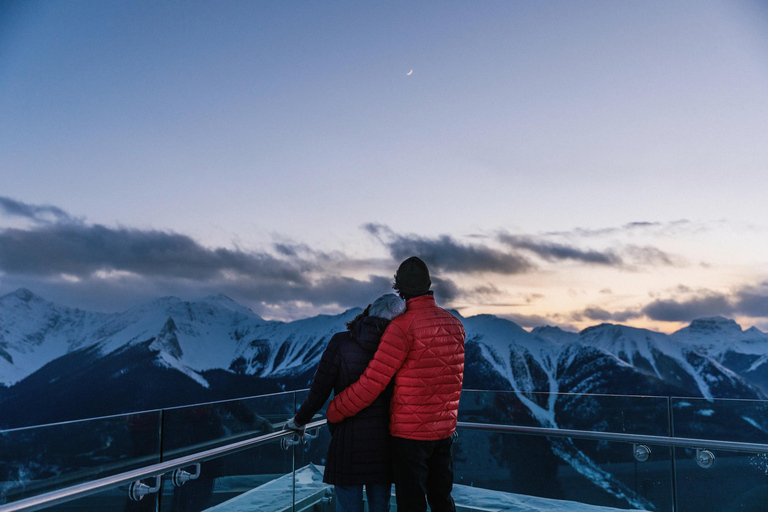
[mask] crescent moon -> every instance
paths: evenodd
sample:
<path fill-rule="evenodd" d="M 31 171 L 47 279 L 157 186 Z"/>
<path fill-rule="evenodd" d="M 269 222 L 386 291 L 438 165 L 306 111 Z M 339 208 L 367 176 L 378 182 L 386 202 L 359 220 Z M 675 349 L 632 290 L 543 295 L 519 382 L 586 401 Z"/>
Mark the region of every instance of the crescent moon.
<path fill-rule="evenodd" d="M 408 76 L 412 75 L 413 71 L 413 69 L 409 71 L 406 75 Z"/>

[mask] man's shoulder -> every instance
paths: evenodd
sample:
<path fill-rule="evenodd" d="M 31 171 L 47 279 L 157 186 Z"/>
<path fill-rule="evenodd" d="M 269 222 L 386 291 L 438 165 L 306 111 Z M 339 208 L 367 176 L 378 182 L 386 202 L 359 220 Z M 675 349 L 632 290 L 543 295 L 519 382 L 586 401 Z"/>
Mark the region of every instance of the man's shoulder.
<path fill-rule="evenodd" d="M 396 331 L 398 330 L 404 332 L 408 330 L 408 328 L 412 323 L 414 318 L 415 312 L 413 311 L 406 311 L 406 312 L 398 316 L 391 321 L 389 323 L 386 328 L 387 331 Z"/>
<path fill-rule="evenodd" d="M 434 306 L 409 310 L 392 320 L 387 328 L 389 329 L 391 325 L 393 329 L 398 329 L 406 333 L 415 324 L 438 317 L 446 323 L 454 324 L 463 327 L 463 324 L 459 318 L 449 311 L 435 304 Z"/>

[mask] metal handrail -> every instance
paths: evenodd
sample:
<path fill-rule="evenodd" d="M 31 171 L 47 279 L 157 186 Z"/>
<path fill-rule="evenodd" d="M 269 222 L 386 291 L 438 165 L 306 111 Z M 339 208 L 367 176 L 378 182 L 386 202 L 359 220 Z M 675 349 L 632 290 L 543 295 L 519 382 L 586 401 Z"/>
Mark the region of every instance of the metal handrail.
<path fill-rule="evenodd" d="M 31 512 L 87 496 L 125 484 L 151 477 L 156 477 L 170 471 L 241 451 L 277 439 L 292 435 L 292 431 L 280 430 L 265 435 L 232 443 L 193 454 L 84 483 L 28 498 L 0 506 L 0 512 Z M 458 422 L 458 428 L 466 429 L 518 434 L 595 440 L 697 449 L 709 448 L 735 452 L 768 453 L 768 444 L 751 443 L 705 439 L 682 438 L 667 436 L 644 435 L 608 432 L 596 432 L 580 430 L 465 422 Z M 327 424 L 327 420 L 323 419 L 306 424 L 306 431 L 319 428 Z"/>
<path fill-rule="evenodd" d="M 237 442 L 159 463 L 50 492 L 31 497 L 8 504 L 0 506 L 0 512 L 32 512 L 87 496 L 125 484 L 151 477 L 156 477 L 174 470 L 244 450 L 277 439 L 295 434 L 295 432 L 286 430 L 279 430 L 268 434 Z M 305 427 L 306 431 L 324 426 L 328 421 L 324 419 L 309 423 Z M 281 428 L 283 425 L 275 425 Z"/>
<path fill-rule="evenodd" d="M 579 430 L 538 427 L 503 425 L 481 423 L 459 422 L 457 426 L 461 428 L 499 432 L 503 432 L 551 437 L 561 437 L 642 444 L 697 449 L 719 449 L 727 451 L 757 453 L 768 453 L 768 444 L 751 443 L 705 439 L 683 438 L 679 437 L 631 434 L 607 432 L 596 432 Z"/>

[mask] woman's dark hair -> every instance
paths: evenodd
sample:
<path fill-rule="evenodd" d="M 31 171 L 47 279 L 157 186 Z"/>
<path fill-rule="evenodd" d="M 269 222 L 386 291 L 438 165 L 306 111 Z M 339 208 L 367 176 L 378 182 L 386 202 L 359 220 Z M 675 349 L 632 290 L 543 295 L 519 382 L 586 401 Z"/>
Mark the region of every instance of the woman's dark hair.
<path fill-rule="evenodd" d="M 354 318 L 345 324 L 348 330 L 351 332 L 353 331 L 356 324 L 363 318 L 369 316 L 369 312 L 371 305 L 370 303 L 363 311 Z"/>

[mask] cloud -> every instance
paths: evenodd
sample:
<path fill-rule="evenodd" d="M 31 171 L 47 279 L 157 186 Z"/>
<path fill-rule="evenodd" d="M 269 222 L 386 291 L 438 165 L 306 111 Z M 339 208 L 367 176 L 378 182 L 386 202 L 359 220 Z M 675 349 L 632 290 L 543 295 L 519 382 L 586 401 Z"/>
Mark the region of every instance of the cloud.
<path fill-rule="evenodd" d="M 508 275 L 524 273 L 534 270 L 535 266 L 526 258 L 516 253 L 500 251 L 481 244 L 468 245 L 460 243 L 447 235 L 431 238 L 414 235 L 402 235 L 394 233 L 387 225 L 371 223 L 363 225 L 363 229 L 381 241 L 394 259 L 398 262 L 416 254 L 425 261 L 431 270 L 469 274 L 487 272 Z"/>
<path fill-rule="evenodd" d="M 631 236 L 643 234 L 648 235 L 662 235 L 679 234 L 680 232 L 687 231 L 699 232 L 708 228 L 702 224 L 693 222 L 686 219 L 679 219 L 679 220 L 667 222 L 659 222 L 639 221 L 631 222 L 621 225 L 595 229 L 578 227 L 570 230 L 546 232 L 544 236 L 560 236 L 570 238 L 588 238 L 603 237 L 619 235 L 626 235 Z"/>
<path fill-rule="evenodd" d="M 526 328 L 532 328 L 544 326 L 556 326 L 568 330 L 577 330 L 570 324 L 558 321 L 559 315 L 554 315 L 551 317 L 539 315 L 513 314 L 506 314 L 500 316 Z"/>
<path fill-rule="evenodd" d="M 160 294 L 176 293 L 185 294 L 224 293 L 239 299 L 276 304 L 299 302 L 316 306 L 335 304 L 345 307 L 367 304 L 377 296 L 391 291 L 392 279 L 376 275 L 363 279 L 329 274 L 315 261 L 294 256 L 283 259 L 265 252 L 249 252 L 220 248 L 207 248 L 184 234 L 77 224 L 52 224 L 28 230 L 10 229 L 0 231 L 0 271 L 17 278 L 25 277 L 26 286 L 35 287 L 35 281 L 49 287 L 58 282 L 60 288 L 66 286 L 104 293 L 106 284 L 113 294 L 125 290 L 131 295 L 137 295 L 137 288 L 153 289 Z M 455 292 L 445 284 L 448 298 Z"/>
<path fill-rule="evenodd" d="M 740 287 L 729 293 L 718 292 L 706 289 L 696 289 L 683 285 L 678 285 L 671 290 L 673 296 L 664 298 L 656 298 L 646 305 L 635 308 L 616 311 L 609 311 L 598 306 L 591 306 L 571 314 L 571 320 L 579 322 L 588 321 L 611 322 L 621 322 L 644 317 L 655 321 L 668 322 L 689 322 L 698 318 L 717 316 L 743 316 L 757 319 L 768 318 L 768 281 L 757 285 Z"/>
<path fill-rule="evenodd" d="M 357 271 L 376 262 L 349 260 L 344 254 L 315 251 L 303 244 L 275 243 L 274 252 L 206 247 L 187 235 L 171 232 L 85 224 L 57 207 L 32 205 L 1 197 L 0 206 L 3 212 L 33 220 L 32 226 L 26 229 L 14 228 L 0 229 L 0 283 L 3 289 L 22 286 L 49 293 L 55 298 L 80 297 L 81 302 L 113 308 L 124 307 L 137 301 L 160 295 L 176 294 L 184 296 L 222 293 L 274 312 L 280 309 L 334 306 L 364 306 L 381 294 L 391 292 L 391 278 L 372 273 L 366 278 L 349 277 L 332 272 L 348 261 Z M 446 297 L 455 296 L 457 286 L 448 281 L 439 283 Z"/>
<path fill-rule="evenodd" d="M 629 245 L 621 249 L 626 255 L 627 260 L 636 265 L 659 266 L 686 266 L 687 264 L 684 258 L 667 253 L 653 246 L 643 246 Z"/>
<path fill-rule="evenodd" d="M 53 221 L 59 222 L 72 221 L 72 217 L 66 212 L 60 208 L 49 205 L 34 205 L 15 200 L 4 196 L 0 196 L 0 211 L 4 212 L 6 215 L 25 218 L 36 223 L 47 223 Z"/>
<path fill-rule="evenodd" d="M 738 312 L 746 316 L 760 318 L 758 317 L 768 318 L 768 283 L 763 283 L 759 286 L 748 286 L 736 291 L 733 298 L 734 305 L 734 309 Z"/>
<path fill-rule="evenodd" d="M 505 233 L 498 234 L 499 241 L 515 249 L 531 251 L 546 261 L 554 261 L 569 260 L 592 264 L 615 266 L 619 266 L 623 265 L 622 259 L 612 250 L 603 251 L 603 252 L 592 250 L 582 250 L 572 246 L 563 244 L 537 240 L 532 237 L 513 235 Z"/>
<path fill-rule="evenodd" d="M 579 312 L 573 313 L 571 316 L 574 321 L 584 321 L 585 319 L 594 321 L 605 322 L 625 322 L 631 319 L 642 317 L 643 313 L 639 311 L 629 310 L 610 312 L 602 308 L 595 306 L 590 306 Z"/>
<path fill-rule="evenodd" d="M 653 320 L 669 322 L 687 322 L 697 318 L 724 315 L 732 315 L 735 311 L 728 297 L 722 294 L 713 293 L 708 295 L 681 300 L 670 299 L 666 300 L 658 299 L 645 306 L 642 311 L 647 317 Z"/>
<path fill-rule="evenodd" d="M 635 270 L 639 266 L 686 266 L 686 261 L 681 257 L 667 253 L 658 248 L 651 246 L 625 245 L 600 251 L 591 249 L 581 249 L 573 245 L 548 241 L 540 237 L 514 235 L 506 233 L 500 233 L 497 238 L 500 242 L 520 251 L 530 251 L 547 262 L 572 261 L 587 264 L 621 268 L 627 270 Z"/>
<path fill-rule="evenodd" d="M 161 231 L 106 227 L 101 225 L 88 225 L 76 223 L 57 223 L 26 230 L 18 229 L 7 229 L 0 231 L 0 270 L 7 273 L 45 276 L 64 274 L 80 277 L 88 277 L 100 271 L 117 271 L 133 273 L 144 276 L 172 277 L 206 281 L 226 275 L 259 275 L 263 279 L 298 284 L 306 283 L 306 273 L 312 266 L 300 260 L 285 261 L 267 253 L 247 252 L 222 248 L 208 249 L 186 235 Z"/>
<path fill-rule="evenodd" d="M 69 303 L 72 298 L 97 309 L 117 309 L 160 295 L 198 296 L 222 293 L 249 305 L 258 312 L 276 316 L 323 311 L 330 307 L 363 307 L 383 293 L 390 293 L 395 265 L 392 260 L 354 259 L 341 252 L 322 252 L 303 244 L 283 239 L 275 241 L 267 252 L 205 246 L 187 235 L 172 232 L 107 226 L 76 221 L 67 212 L 55 207 L 31 205 L 5 198 L 2 203 L 3 211 L 35 221 L 30 228 L 0 228 L 0 284 L 4 290 L 14 287 L 27 287 Z M 490 285 L 467 291 L 445 276 L 433 276 L 433 289 L 442 303 L 449 304 L 461 297 L 495 294 L 499 290 Z M 455 254 L 446 260 L 438 258 L 437 270 L 458 266 Z M 481 249 L 465 247 L 463 253 L 487 258 L 489 254 Z M 364 278 L 343 275 L 349 271 L 369 274 Z M 385 268 L 389 277 L 380 275 Z M 453 250 L 462 251 L 458 243 Z"/>

